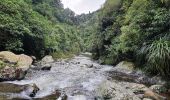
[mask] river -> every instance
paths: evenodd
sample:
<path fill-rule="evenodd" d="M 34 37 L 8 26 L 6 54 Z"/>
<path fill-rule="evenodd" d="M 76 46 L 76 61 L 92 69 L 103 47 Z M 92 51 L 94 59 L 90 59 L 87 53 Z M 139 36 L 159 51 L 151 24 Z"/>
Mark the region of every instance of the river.
<path fill-rule="evenodd" d="M 52 67 L 50 71 L 36 70 L 29 70 L 24 80 L 9 82 L 6 83 L 10 83 L 17 84 L 21 85 L 34 83 L 38 86 L 40 90 L 36 93 L 35 98 L 41 98 L 51 94 L 58 90 L 62 93 L 67 95 L 67 99 L 70 100 L 141 100 L 139 96 L 134 93 L 133 86 L 140 86 L 142 85 L 134 82 L 121 81 L 112 79 L 111 79 L 108 73 L 115 70 L 116 69 L 112 66 L 106 65 L 101 65 L 95 61 L 94 61 L 89 57 L 83 55 L 79 55 L 71 59 L 63 60 L 52 63 Z M 61 100 L 61 98 L 58 98 L 58 100 Z M 32 98 L 29 98 L 30 100 L 34 98 Z"/>

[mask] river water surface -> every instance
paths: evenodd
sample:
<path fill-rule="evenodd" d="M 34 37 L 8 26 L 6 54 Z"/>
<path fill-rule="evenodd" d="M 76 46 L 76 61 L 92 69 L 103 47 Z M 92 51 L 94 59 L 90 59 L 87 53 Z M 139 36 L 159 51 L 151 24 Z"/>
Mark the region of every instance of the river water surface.
<path fill-rule="evenodd" d="M 35 83 L 40 89 L 37 93 L 35 97 L 36 98 L 40 98 L 50 94 L 56 91 L 57 90 L 59 90 L 68 96 L 68 100 L 140 100 L 133 92 L 129 87 L 133 86 L 134 83 L 124 82 L 120 82 L 116 80 L 110 80 L 108 75 L 108 71 L 110 71 L 114 70 L 114 66 L 105 65 L 101 65 L 87 57 L 82 55 L 78 55 L 80 56 L 75 56 L 74 58 L 67 60 L 63 60 L 52 63 L 52 67 L 50 71 L 30 70 L 26 76 L 25 80 L 11 82 L 9 83 L 13 83 L 22 85 L 26 84 Z M 108 97 L 111 95 L 113 97 Z M 108 99 L 111 98 L 113 99 Z"/>

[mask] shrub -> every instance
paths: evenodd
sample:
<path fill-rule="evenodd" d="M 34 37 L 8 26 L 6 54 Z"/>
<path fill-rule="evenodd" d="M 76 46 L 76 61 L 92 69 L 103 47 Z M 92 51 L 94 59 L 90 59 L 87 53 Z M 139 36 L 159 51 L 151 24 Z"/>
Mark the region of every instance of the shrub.
<path fill-rule="evenodd" d="M 144 64 L 145 67 L 144 68 L 147 72 L 155 74 L 157 73 L 164 76 L 167 75 L 169 75 L 170 71 L 170 41 L 163 39 L 159 39 L 145 45 L 139 50 L 138 55 L 139 59 L 143 59 L 145 63 Z"/>

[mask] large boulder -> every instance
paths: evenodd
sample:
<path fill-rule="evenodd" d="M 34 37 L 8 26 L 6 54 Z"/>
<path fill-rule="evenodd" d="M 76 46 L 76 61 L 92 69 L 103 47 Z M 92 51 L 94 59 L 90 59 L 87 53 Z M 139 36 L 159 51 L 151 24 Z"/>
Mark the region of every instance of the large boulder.
<path fill-rule="evenodd" d="M 124 86 L 123 88 L 121 84 L 117 84 L 117 83 L 113 81 L 114 82 L 106 81 L 101 84 L 99 86 L 96 92 L 98 96 L 98 97 L 103 98 L 100 100 L 141 100 L 140 98 L 133 93 L 134 92 L 130 90 L 125 88 Z"/>
<path fill-rule="evenodd" d="M 21 68 L 25 70 L 27 70 L 32 63 L 33 62 L 32 58 L 28 56 L 23 54 L 19 55 L 17 55 L 11 52 L 7 51 L 3 51 L 1 52 L 0 53 L 0 59 L 5 62 L 7 63 L 16 65 L 17 68 Z"/>
<path fill-rule="evenodd" d="M 124 61 L 120 62 L 118 65 L 117 64 L 113 70 L 108 71 L 109 77 L 110 78 L 116 80 L 122 81 L 133 82 L 143 84 L 151 85 L 158 84 L 162 84 L 162 85 L 166 83 L 166 82 L 161 79 L 161 78 L 156 76 L 152 77 L 147 76 L 145 73 L 140 70 L 136 69 L 135 68 L 135 64 L 131 62 Z"/>
<path fill-rule="evenodd" d="M 33 61 L 31 57 L 28 56 L 23 54 L 19 55 L 17 55 L 11 52 L 7 51 L 3 51 L 1 52 L 0 53 L 0 81 L 4 81 L 19 80 L 24 78 L 26 73 Z"/>
<path fill-rule="evenodd" d="M 116 69 L 123 72 L 129 73 L 133 72 L 135 67 L 134 63 L 126 61 L 124 61 L 120 62 L 117 66 L 116 64 L 115 70 Z"/>
<path fill-rule="evenodd" d="M 43 58 L 42 57 L 41 64 L 46 64 L 54 62 L 54 60 L 52 56 L 48 55 L 46 56 Z"/>
<path fill-rule="evenodd" d="M 43 58 L 41 58 L 43 59 L 34 65 L 36 66 L 31 66 L 32 69 L 39 70 L 50 70 L 53 64 L 54 60 L 52 56 L 48 55 L 46 56 Z"/>

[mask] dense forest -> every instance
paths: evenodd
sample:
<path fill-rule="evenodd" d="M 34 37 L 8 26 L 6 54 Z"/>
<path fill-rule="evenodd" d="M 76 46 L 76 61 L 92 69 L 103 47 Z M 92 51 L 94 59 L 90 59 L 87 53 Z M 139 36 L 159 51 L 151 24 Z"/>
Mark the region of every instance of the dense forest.
<path fill-rule="evenodd" d="M 151 74 L 168 75 L 170 74 L 170 10 L 169 3 L 170 5 L 170 0 L 106 0 L 106 3 L 97 11 L 92 13 L 79 15 L 76 16 L 74 12 L 69 9 L 64 9 L 63 5 L 60 0 L 0 0 L 0 50 L 8 50 L 12 51 L 16 53 L 24 53 L 29 55 L 33 55 L 39 57 L 43 57 L 44 55 L 51 54 L 55 55 L 74 54 L 81 52 L 88 51 L 93 53 L 93 58 L 100 61 L 100 63 L 105 64 L 110 64 L 114 65 L 124 60 L 135 62 L 135 63 L 140 68 Z"/>
<path fill-rule="evenodd" d="M 42 57 L 47 54 L 52 53 L 58 53 L 61 55 L 65 53 L 66 52 L 72 53 L 76 53 L 80 51 L 80 44 L 81 40 L 77 33 L 76 26 L 72 24 L 76 23 L 75 13 L 69 9 L 64 9 L 62 4 L 60 0 L 6 0 L 1 0 L 0 3 L 0 50 L 9 50 L 18 53 L 24 53 L 29 55 L 33 55 L 37 57 Z"/>
<path fill-rule="evenodd" d="M 170 2 L 169 0 L 107 0 L 101 9 L 94 14 L 90 21 L 83 24 L 83 31 L 81 32 L 85 34 L 85 42 L 87 50 L 93 52 L 93 59 L 99 59 L 100 63 L 107 64 L 117 64 L 121 61 L 126 60 L 135 62 L 137 66 L 138 66 L 147 72 L 147 73 L 163 75 L 169 75 L 170 71 L 170 14 L 170 10 L 169 6 Z"/>

